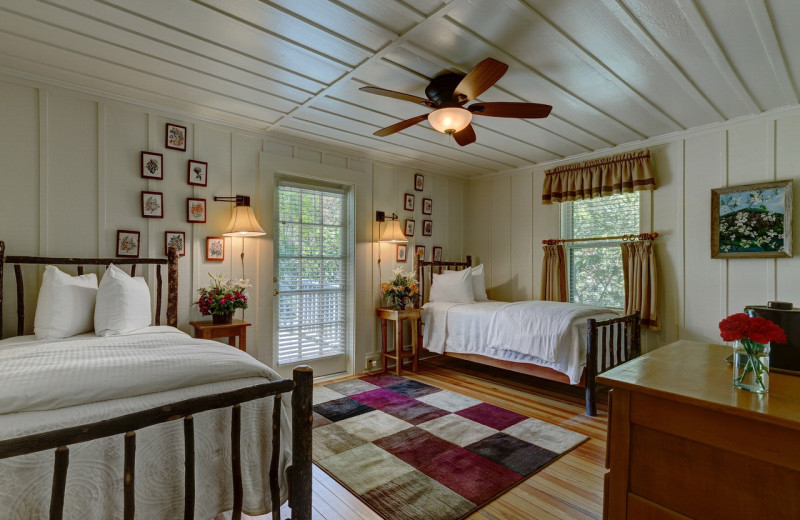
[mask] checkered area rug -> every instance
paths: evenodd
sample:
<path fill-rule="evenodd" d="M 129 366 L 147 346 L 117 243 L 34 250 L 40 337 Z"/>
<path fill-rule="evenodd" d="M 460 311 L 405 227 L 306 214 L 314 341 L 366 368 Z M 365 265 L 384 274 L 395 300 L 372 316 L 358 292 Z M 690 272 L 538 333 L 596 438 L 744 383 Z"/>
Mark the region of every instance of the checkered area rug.
<path fill-rule="evenodd" d="M 587 439 L 586 436 L 465 396 L 403 377 L 381 374 L 315 387 L 314 402 L 313 461 L 383 517 L 392 520 L 455 520 L 466 516 Z"/>

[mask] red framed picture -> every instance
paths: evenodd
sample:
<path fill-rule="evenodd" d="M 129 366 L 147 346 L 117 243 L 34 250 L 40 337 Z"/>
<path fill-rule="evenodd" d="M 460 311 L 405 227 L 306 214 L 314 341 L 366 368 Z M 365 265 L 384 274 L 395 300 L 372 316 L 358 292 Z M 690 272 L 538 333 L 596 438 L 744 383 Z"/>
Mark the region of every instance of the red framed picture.
<path fill-rule="evenodd" d="M 140 231 L 124 230 L 117 230 L 117 245 L 116 256 L 121 257 L 132 257 L 137 258 L 139 257 L 140 237 Z"/>
<path fill-rule="evenodd" d="M 406 193 L 404 196 L 404 209 L 407 211 L 414 211 L 415 195 Z"/>
<path fill-rule="evenodd" d="M 425 250 L 425 246 L 421 245 L 416 245 L 415 248 L 415 256 L 420 260 L 424 260 Z"/>
<path fill-rule="evenodd" d="M 194 198 L 187 198 L 187 221 L 191 223 L 206 223 L 206 199 Z"/>
<path fill-rule="evenodd" d="M 166 139 L 165 147 L 171 149 L 183 151 L 186 151 L 187 131 L 186 127 L 170 123 L 166 123 L 166 128 L 165 132 L 166 136 L 165 141 Z"/>
<path fill-rule="evenodd" d="M 396 262 L 407 262 L 407 244 L 398 244 L 396 251 Z"/>
<path fill-rule="evenodd" d="M 185 232 L 175 231 L 165 231 L 165 256 L 168 256 L 170 246 L 176 247 L 179 256 L 185 256 L 186 253 L 185 248 Z"/>
<path fill-rule="evenodd" d="M 431 236 L 432 234 L 432 220 L 423 220 L 423 226 L 422 235 L 425 236 Z"/>
<path fill-rule="evenodd" d="M 414 179 L 414 187 L 415 191 L 423 191 L 424 189 L 424 176 L 421 174 L 415 174 Z"/>
<path fill-rule="evenodd" d="M 427 198 L 423 198 L 423 200 L 422 213 L 426 215 L 432 215 L 432 199 Z"/>
<path fill-rule="evenodd" d="M 164 218 L 163 209 L 163 193 L 159 192 L 141 191 L 141 213 L 143 218 Z"/>
<path fill-rule="evenodd" d="M 415 228 L 415 220 L 411 219 L 406 219 L 404 222 L 404 235 L 409 237 L 413 237 L 414 236 Z"/>
<path fill-rule="evenodd" d="M 442 258 L 442 247 L 436 246 L 433 249 L 432 260 L 435 262 L 441 262 Z"/>
<path fill-rule="evenodd" d="M 188 185 L 207 186 L 207 177 L 208 163 L 200 161 L 188 160 Z"/>
<path fill-rule="evenodd" d="M 142 151 L 141 154 L 141 177 L 146 179 L 163 180 L 163 154 L 157 153 Z"/>
<path fill-rule="evenodd" d="M 207 237 L 206 246 L 206 261 L 224 261 L 224 247 L 225 241 L 224 237 Z"/>

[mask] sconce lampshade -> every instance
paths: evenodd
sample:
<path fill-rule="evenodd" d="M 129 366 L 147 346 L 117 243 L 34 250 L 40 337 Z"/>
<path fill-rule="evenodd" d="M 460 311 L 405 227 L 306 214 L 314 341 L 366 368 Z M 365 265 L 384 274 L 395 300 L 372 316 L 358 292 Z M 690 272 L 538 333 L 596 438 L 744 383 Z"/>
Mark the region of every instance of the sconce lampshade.
<path fill-rule="evenodd" d="M 247 205 L 238 205 L 234 207 L 230 222 L 226 230 L 223 234 L 225 236 L 230 236 L 253 237 L 267 235 L 264 230 L 259 224 L 251 206 Z"/>
<path fill-rule="evenodd" d="M 440 132 L 448 134 L 452 134 L 460 131 L 470 124 L 472 117 L 472 113 L 464 108 L 456 107 L 447 107 L 435 110 L 428 115 L 428 121 L 434 129 Z"/>
<path fill-rule="evenodd" d="M 386 226 L 380 235 L 379 242 L 393 243 L 397 244 L 402 243 L 407 243 L 408 241 L 402 230 L 398 218 L 393 220 L 387 220 Z"/>

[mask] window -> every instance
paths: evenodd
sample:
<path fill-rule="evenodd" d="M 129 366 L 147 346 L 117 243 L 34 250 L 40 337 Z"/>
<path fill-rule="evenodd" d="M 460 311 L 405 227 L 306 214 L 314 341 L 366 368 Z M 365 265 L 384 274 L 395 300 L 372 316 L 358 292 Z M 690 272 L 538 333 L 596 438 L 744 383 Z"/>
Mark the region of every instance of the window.
<path fill-rule="evenodd" d="M 618 308 L 624 308 L 624 284 L 620 246 L 618 240 L 608 241 L 572 242 L 566 243 L 567 271 L 569 291 L 570 302 Z M 630 234 L 639 234 L 639 193 L 632 193 L 561 203 L 562 238 L 589 238 L 615 236 Z"/>
<path fill-rule="evenodd" d="M 282 181 L 278 185 L 277 207 L 277 273 L 279 291 L 277 319 L 278 363 L 280 365 L 344 354 L 347 341 L 348 265 L 347 192 L 342 189 L 303 185 Z"/>

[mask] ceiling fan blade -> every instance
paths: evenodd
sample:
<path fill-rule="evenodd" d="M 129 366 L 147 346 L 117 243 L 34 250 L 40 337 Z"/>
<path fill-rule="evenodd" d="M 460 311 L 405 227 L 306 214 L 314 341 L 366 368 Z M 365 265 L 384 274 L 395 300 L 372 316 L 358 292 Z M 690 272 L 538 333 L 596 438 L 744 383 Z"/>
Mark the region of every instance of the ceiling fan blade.
<path fill-rule="evenodd" d="M 454 90 L 453 95 L 454 100 L 461 103 L 471 100 L 477 97 L 493 85 L 504 75 L 509 66 L 492 58 L 486 58 L 475 66 L 461 81 Z"/>
<path fill-rule="evenodd" d="M 400 131 L 426 120 L 429 116 L 426 114 L 402 121 L 374 132 L 374 136 L 384 137 Z"/>
<path fill-rule="evenodd" d="M 455 141 L 461 146 L 467 145 L 476 141 L 476 135 L 472 126 L 470 124 L 460 131 L 453 134 Z"/>
<path fill-rule="evenodd" d="M 408 101 L 425 106 L 431 107 L 435 107 L 435 103 L 427 99 L 421 97 L 371 86 L 360 87 L 360 90 L 369 93 L 402 100 Z"/>
<path fill-rule="evenodd" d="M 542 118 L 547 117 L 552 109 L 550 105 L 534 103 L 508 102 L 488 102 L 486 103 L 476 103 L 467 107 L 467 110 L 477 115 L 496 117 L 523 118 Z"/>

